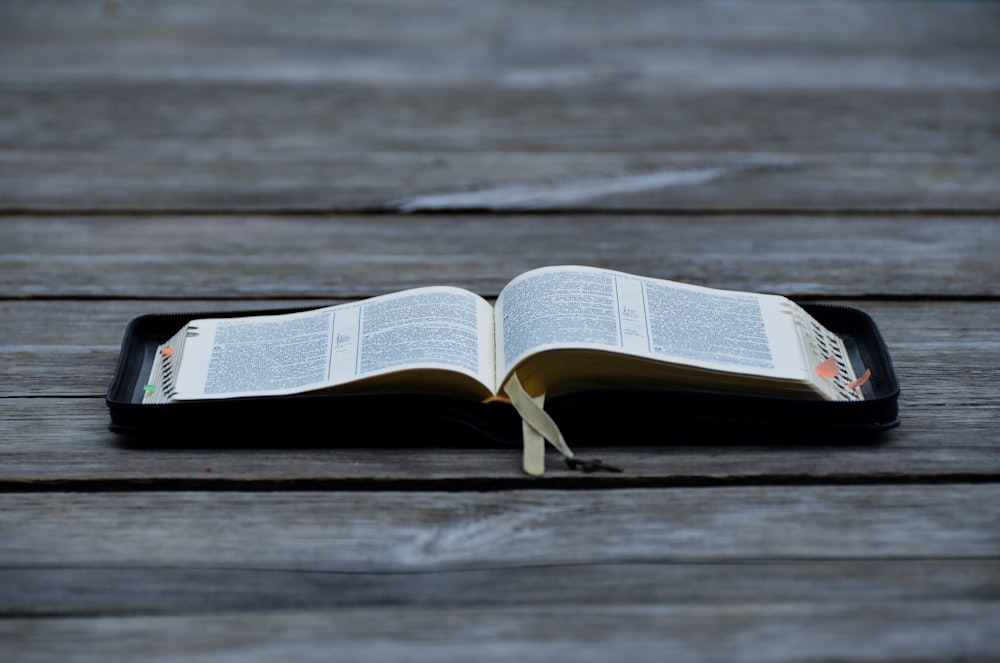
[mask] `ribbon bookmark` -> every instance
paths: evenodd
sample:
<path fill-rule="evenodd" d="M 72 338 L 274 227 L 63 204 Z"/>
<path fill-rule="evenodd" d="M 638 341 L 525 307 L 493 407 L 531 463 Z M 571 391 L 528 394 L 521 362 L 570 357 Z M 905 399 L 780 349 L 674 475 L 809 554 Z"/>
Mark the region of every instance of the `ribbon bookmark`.
<path fill-rule="evenodd" d="M 511 402 L 522 418 L 522 427 L 524 442 L 523 469 L 530 476 L 540 476 L 544 474 L 544 441 L 547 440 L 569 460 L 575 456 L 566 443 L 559 428 L 543 408 L 544 394 L 536 398 L 531 397 L 520 382 L 515 372 L 504 386 L 504 391 L 510 397 Z"/>
<path fill-rule="evenodd" d="M 547 412 L 543 409 L 545 394 L 535 397 L 528 394 L 519 380 L 515 372 L 506 383 L 503 389 L 522 419 L 523 453 L 523 471 L 532 476 L 543 476 L 545 468 L 545 440 L 549 441 L 565 458 L 569 468 L 589 472 L 600 469 L 615 472 L 622 472 L 621 468 L 603 464 L 600 460 L 582 461 L 576 459 L 573 452 L 566 443 L 558 426 Z"/>
<path fill-rule="evenodd" d="M 844 386 L 849 389 L 858 389 L 863 385 L 868 382 L 871 377 L 871 370 L 867 368 L 863 375 L 857 379 Z"/>
<path fill-rule="evenodd" d="M 543 476 L 545 468 L 545 438 L 526 420 L 522 419 L 523 456 L 522 463 L 524 472 L 531 476 Z M 535 397 L 530 397 L 540 409 L 544 406 L 545 393 Z"/>

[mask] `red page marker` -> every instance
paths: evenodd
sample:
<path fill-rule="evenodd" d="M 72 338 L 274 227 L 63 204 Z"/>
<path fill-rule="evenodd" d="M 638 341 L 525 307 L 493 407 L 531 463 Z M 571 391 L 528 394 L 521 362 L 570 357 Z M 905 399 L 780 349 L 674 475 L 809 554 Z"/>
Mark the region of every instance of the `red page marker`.
<path fill-rule="evenodd" d="M 839 373 L 839 372 L 835 359 L 833 355 L 815 368 L 818 375 L 825 378 L 831 378 L 836 377 Z"/>

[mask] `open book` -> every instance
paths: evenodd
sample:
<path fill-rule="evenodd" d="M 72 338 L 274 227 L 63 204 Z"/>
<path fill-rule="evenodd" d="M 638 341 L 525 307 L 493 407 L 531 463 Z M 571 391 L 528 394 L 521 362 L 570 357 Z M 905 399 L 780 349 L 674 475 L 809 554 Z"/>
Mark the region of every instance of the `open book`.
<path fill-rule="evenodd" d="M 573 455 L 543 407 L 545 397 L 594 387 L 673 388 L 837 401 L 863 400 L 860 386 L 868 376 L 856 374 L 842 341 L 798 305 L 783 296 L 714 289 L 584 266 L 559 266 L 536 269 L 517 276 L 502 289 L 494 305 L 473 292 L 449 286 L 423 287 L 349 303 L 289 314 L 191 320 L 156 351 L 142 401 L 147 404 L 313 393 L 412 392 L 446 393 L 484 402 L 499 400 L 511 402 L 524 421 L 526 472 L 540 475 L 539 452 L 546 438 L 569 458 Z"/>

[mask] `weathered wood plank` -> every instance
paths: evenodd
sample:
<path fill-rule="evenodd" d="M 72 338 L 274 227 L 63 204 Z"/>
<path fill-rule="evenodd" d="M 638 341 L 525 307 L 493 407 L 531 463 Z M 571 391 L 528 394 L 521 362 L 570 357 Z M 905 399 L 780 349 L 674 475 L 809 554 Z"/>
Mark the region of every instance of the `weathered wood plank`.
<path fill-rule="evenodd" d="M 875 153 L 825 154 L 779 154 L 650 152 L 627 146 L 602 146 L 598 152 L 497 150 L 472 153 L 459 148 L 392 151 L 379 146 L 322 145 L 318 154 L 310 148 L 215 147 L 207 137 L 180 137 L 167 155 L 160 153 L 142 137 L 135 138 L 136 147 L 102 152 L 91 147 L 0 151 L 0 213 L 38 211 L 260 212 L 371 211 L 512 211 L 536 209 L 719 212 L 794 210 L 830 213 L 846 211 L 996 211 L 1000 206 L 994 176 L 1000 160 L 994 153 L 964 154 L 964 147 L 951 145 L 948 151 L 882 155 Z M 687 127 L 677 127 L 671 133 L 687 134 Z M 821 115 L 815 122 L 820 126 L 829 123 Z M 197 107 L 178 112 L 197 115 Z"/>
<path fill-rule="evenodd" d="M 247 569 L 147 566 L 136 560 L 120 567 L 95 566 L 77 567 L 52 566 L 0 568 L 0 581 L 6 590 L 0 597 L 0 623 L 15 617 L 37 616 L 156 615 L 260 611 L 358 609 L 415 606 L 431 609 L 474 607 L 513 608 L 527 606 L 562 607 L 585 604 L 599 596 L 607 608 L 633 607 L 726 606 L 749 603 L 765 610 L 795 602 L 810 610 L 849 605 L 982 601 L 985 608 L 1000 601 L 1000 559 L 789 560 L 699 561 L 695 558 L 678 562 L 597 563 L 432 571 L 372 573 L 280 568 Z"/>
<path fill-rule="evenodd" d="M 495 295 L 506 281 L 525 270 L 548 264 L 587 264 L 716 287 L 781 293 L 790 296 L 995 296 L 1000 294 L 1000 224 L 995 216 L 850 216 L 844 217 L 765 215 L 418 215 L 222 216 L 0 217 L 0 292 L 9 297 L 65 297 L 186 299 L 203 298 L 320 298 L 363 297 L 420 285 L 445 283 L 469 288 L 486 296 Z"/>
<path fill-rule="evenodd" d="M 915 661 L 991 661 L 995 656 L 995 627 L 1000 616 L 995 603 L 976 600 L 815 606 L 794 602 L 783 604 L 738 603 L 731 605 L 605 606 L 604 598 L 596 595 L 589 602 L 571 606 L 415 608 L 356 609 L 205 614 L 177 617 L 114 617 L 86 619 L 17 619 L 0 621 L 0 651 L 26 663 L 55 660 L 216 662 L 221 661 L 272 661 L 278 656 L 299 661 L 327 661 L 333 658 L 364 662 L 406 661 L 442 663 L 515 660 L 530 663 L 570 660 L 582 663 L 604 663 L 610 658 L 639 662 L 711 660 L 770 663 L 792 663 L 807 660 L 876 660 L 887 663 L 911 663 Z"/>
<path fill-rule="evenodd" d="M 179 640 L 215 652 L 202 630 L 208 626 L 221 646 L 254 652 L 259 645 L 240 625 L 254 623 L 256 635 L 274 621 L 297 624 L 295 642 L 307 652 L 323 645 L 325 635 L 301 626 L 315 619 L 350 625 L 348 641 L 367 648 L 375 641 L 429 643 L 421 616 L 434 615 L 435 633 L 450 622 L 460 634 L 429 641 L 434 656 L 466 655 L 465 638 L 490 621 L 492 628 L 515 629 L 517 639 L 551 644 L 553 632 L 576 642 L 586 633 L 615 633 L 610 645 L 692 637 L 690 619 L 701 625 L 695 639 L 705 643 L 736 632 L 741 642 L 766 638 L 769 650 L 801 652 L 799 636 L 826 652 L 843 652 L 844 635 L 866 625 L 865 647 L 884 646 L 888 657 L 910 653 L 881 634 L 918 629 L 924 652 L 980 652 L 998 612 L 997 534 L 990 525 L 996 518 L 997 486 L 941 486 L 609 491 L 506 491 L 502 493 L 199 493 L 2 495 L 2 529 L 17 533 L 0 539 L 7 614 L 59 615 L 59 619 L 0 619 L 0 628 L 19 649 L 49 652 L 71 634 L 88 642 L 96 631 L 132 632 L 109 640 L 144 643 L 144 656 L 166 643 L 148 629 L 196 625 Z M 122 617 L 135 608 L 149 614 L 174 612 L 178 617 Z M 102 653 L 127 656 L 134 644 Z M 67 620 L 72 613 L 99 617 Z M 165 652 L 187 647 L 175 641 Z M 367 627 L 353 623 L 362 614 Z M 540 632 L 527 624 L 544 622 Z"/>
<path fill-rule="evenodd" d="M 543 481 L 522 474 L 520 449 L 502 447 L 484 448 L 477 437 L 417 422 L 400 438 L 400 431 L 355 433 L 328 446 L 314 436 L 284 435 L 240 444 L 241 440 L 181 440 L 175 445 L 131 442 L 107 432 L 109 417 L 101 399 L 0 399 L 0 437 L 6 441 L 0 466 L 0 485 L 9 490 L 132 488 L 140 491 L 156 485 L 226 490 L 269 490 L 277 487 L 356 488 L 427 487 L 431 481 L 460 488 L 556 485 L 578 486 L 707 485 L 755 483 L 795 484 L 814 481 L 857 482 L 931 480 L 984 480 L 1000 473 L 1000 451 L 995 444 L 1000 426 L 996 401 L 940 415 L 944 408 L 902 409 L 903 427 L 886 435 L 881 444 L 856 445 L 851 443 L 775 440 L 768 444 L 738 444 L 730 438 L 706 433 L 695 439 L 666 432 L 640 431 L 625 441 L 569 441 L 583 457 L 598 457 L 625 468 L 622 474 L 601 473 L 583 474 L 568 469 L 553 452 Z M 417 432 L 428 441 L 415 447 L 408 445 Z"/>
<path fill-rule="evenodd" d="M 417 87 L 461 81 L 537 89 L 555 85 L 577 87 L 612 85 L 619 90 L 659 81 L 686 87 L 843 88 L 847 87 L 968 88 L 996 84 L 995 55 L 998 11 L 990 2 L 756 2 L 751 5 L 686 2 L 682 3 L 581 1 L 570 6 L 511 1 L 465 6 L 434 0 L 323 3 L 315 1 L 285 2 L 279 7 L 260 0 L 222 5 L 183 1 L 168 3 L 81 5 L 47 2 L 9 2 L 0 7 L 0 77 L 142 78 L 312 82 L 371 82 L 383 87 Z"/>
<path fill-rule="evenodd" d="M 212 7 L 186 2 L 175 8 L 130 6 L 102 15 L 98 7 L 3 6 L 0 27 L 0 209 L 283 209 L 503 209 L 590 206 L 607 209 L 998 209 L 995 183 L 1000 76 L 995 65 L 1000 24 L 991 3 L 767 3 L 738 8 L 707 3 L 587 3 L 583 9 L 515 3 L 461 10 L 445 2 L 376 4 Z"/>
<path fill-rule="evenodd" d="M 857 560 L 995 558 L 1000 550 L 1000 484 L 927 484 L 919 485 L 833 486 L 777 486 L 657 489 L 458 491 L 382 491 L 18 493 L 1 494 L 0 566 L 6 569 L 144 568 L 325 571 L 371 573 L 520 568 L 525 566 L 750 561 L 763 560 Z"/>
<path fill-rule="evenodd" d="M 0 465 L 0 480 L 25 487 L 72 480 L 87 484 L 158 479 L 188 482 L 348 482 L 522 480 L 515 450 L 462 450 L 462 436 L 430 427 L 437 444 L 460 448 L 422 449 L 401 454 L 370 448 L 372 439 L 348 441 L 338 449 L 310 449 L 307 440 L 284 437 L 257 449 L 235 451 L 227 448 L 148 449 L 122 446 L 123 440 L 107 432 L 109 417 L 103 399 L 115 365 L 121 334 L 128 319 L 145 312 L 243 307 L 246 302 L 1 302 L 3 330 L 0 340 L 0 403 L 0 438 L 7 440 Z M 877 320 L 888 341 L 903 390 L 900 406 L 903 425 L 878 446 L 739 446 L 711 436 L 695 441 L 671 437 L 630 440 L 657 443 L 653 448 L 599 444 L 592 453 L 626 466 L 627 475 L 583 476 L 565 470 L 554 460 L 547 476 L 561 480 L 627 482 L 653 479 L 676 483 L 756 480 L 784 481 L 783 477 L 852 478 L 950 477 L 996 473 L 1000 459 L 994 440 L 1000 435 L 1000 397 L 989 373 L 998 349 L 995 342 L 998 308 L 984 303 L 846 302 L 860 306 Z"/>
<path fill-rule="evenodd" d="M 510 2 L 465 8 L 444 2 L 179 3 L 3 3 L 0 13 L 0 207 L 19 214 L 0 218 L 0 656 L 12 660 L 329 660 L 331 653 L 359 660 L 682 660 L 699 656 L 719 660 L 990 660 L 1000 615 L 999 398 L 991 367 L 996 365 L 1000 127 L 999 15 L 992 3 L 575 3 L 568 5 Z M 887 335 L 903 385 L 903 426 L 878 447 L 679 445 L 598 449 L 628 470 L 625 478 L 550 471 L 542 482 L 521 475 L 517 450 L 319 448 L 147 449 L 126 445 L 109 433 L 103 401 L 124 323 L 140 312 L 333 302 L 429 283 L 454 282 L 490 296 L 520 270 L 560 262 L 581 262 L 699 283 L 817 298 L 860 298 Z M 45 211 L 213 210 L 230 216 L 46 216 Z M 573 216 L 421 215 L 419 210 L 522 210 L 536 207 L 574 211 Z M 367 210 L 393 214 L 234 217 L 241 210 Z M 893 215 L 789 216 L 795 211 L 892 210 Z M 613 209 L 691 214 L 594 216 Z"/>
<path fill-rule="evenodd" d="M 134 317 L 148 313 L 187 312 L 195 315 L 214 310 L 241 310 L 256 306 L 264 310 L 288 306 L 320 306 L 333 301 L 276 300 L 264 302 L 230 301 L 97 301 L 0 301 L 0 397 L 71 396 L 97 397 L 105 394 L 115 368 L 126 324 Z M 845 300 L 838 303 L 859 308 L 873 317 L 887 341 L 907 402 L 918 408 L 958 408 L 989 404 L 995 387 L 989 377 L 999 351 L 994 334 L 1000 317 L 1000 307 L 991 302 L 898 302 Z M 937 414 L 947 418 L 947 411 Z"/>
<path fill-rule="evenodd" d="M 843 155 L 839 163 L 891 170 L 893 165 L 918 169 L 949 153 L 995 158 L 999 75 L 986 87 L 856 86 L 795 89 L 776 84 L 728 89 L 655 85 L 621 89 L 593 85 L 524 90 L 486 78 L 442 86 L 371 82 L 292 84 L 278 80 L 264 83 L 187 78 L 170 81 L 152 80 L 10 81 L 0 75 L 0 106 L 7 119 L 0 128 L 7 157 L 22 157 L 27 164 L 50 157 L 86 164 L 80 150 L 91 149 L 90 158 L 123 156 L 165 166 L 175 161 L 197 168 L 221 167 L 229 157 L 234 182 L 272 166 L 322 166 L 373 165 L 414 152 L 475 164 L 490 153 L 523 159 L 535 151 L 542 160 L 529 174 L 543 175 L 545 165 L 568 164 L 568 156 L 589 157 L 592 163 L 574 174 L 591 173 L 602 157 L 607 164 L 631 164 L 634 169 L 689 163 L 792 169 L 797 165 L 838 164 L 821 157 Z M 299 171 L 273 172 L 266 184 L 274 187 Z M 251 154 L 267 160 L 257 164 L 236 162 Z M 602 152 L 633 153 L 632 161 Z M 197 173 L 175 173 L 178 182 Z"/>

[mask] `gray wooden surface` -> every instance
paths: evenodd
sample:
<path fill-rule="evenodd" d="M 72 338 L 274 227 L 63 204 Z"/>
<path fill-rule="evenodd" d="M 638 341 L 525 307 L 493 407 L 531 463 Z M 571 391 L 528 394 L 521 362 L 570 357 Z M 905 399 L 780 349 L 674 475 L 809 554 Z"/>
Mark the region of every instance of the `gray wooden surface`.
<path fill-rule="evenodd" d="M 988 2 L 453 2 L 7 2 L 0 3 L 0 659 L 12 661 L 516 660 L 521 661 L 988 661 L 1000 658 L 1000 290 L 1000 5 Z M 751 444 L 649 431 L 643 439 L 610 440 L 592 452 L 627 468 L 623 474 L 577 474 L 553 462 L 542 480 L 521 474 L 517 450 L 439 446 L 404 451 L 389 440 L 277 440 L 263 447 L 136 448 L 110 433 L 104 399 L 126 322 L 143 313 L 331 304 L 426 284 L 453 283 L 489 296 L 526 268 L 563 263 L 588 264 L 719 287 L 764 291 L 855 306 L 871 313 L 888 341 L 902 386 L 901 425 L 879 444 Z"/>

